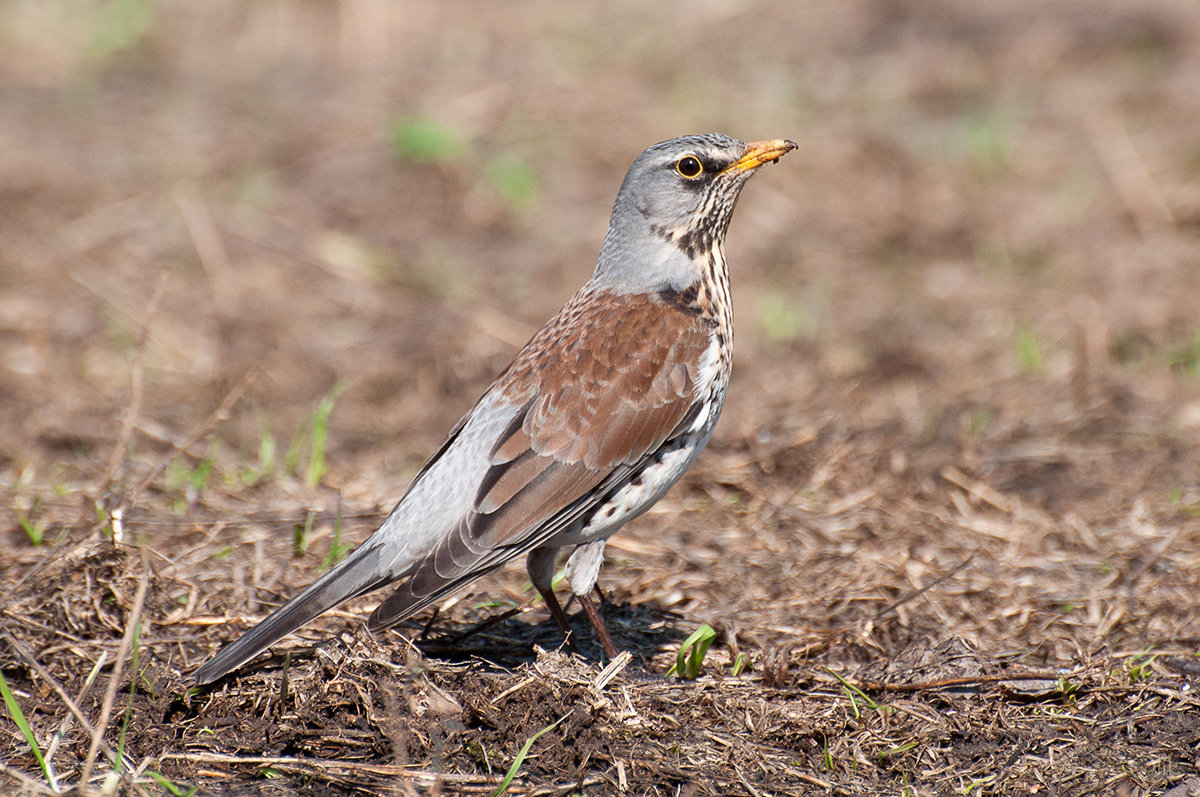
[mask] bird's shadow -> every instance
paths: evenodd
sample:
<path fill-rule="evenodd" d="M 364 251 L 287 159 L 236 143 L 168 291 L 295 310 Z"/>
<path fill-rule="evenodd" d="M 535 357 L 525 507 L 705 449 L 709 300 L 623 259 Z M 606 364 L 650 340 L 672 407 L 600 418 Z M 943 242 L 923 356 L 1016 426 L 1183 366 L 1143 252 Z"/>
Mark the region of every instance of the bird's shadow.
<path fill-rule="evenodd" d="M 591 626 L 582 610 L 569 613 L 573 640 L 565 641 L 561 631 L 549 616 L 537 622 L 526 622 L 516 610 L 497 613 L 477 623 L 438 621 L 431 623 L 413 639 L 413 644 L 425 656 L 452 662 L 481 660 L 502 668 L 511 669 L 536 660 L 536 648 L 572 650 L 590 661 L 600 662 L 605 658 Z M 665 649 L 674 650 L 689 633 L 680 626 L 683 617 L 677 613 L 649 604 L 616 604 L 605 601 L 601 608 L 601 613 L 618 649 L 629 653 L 644 663 Z"/>
<path fill-rule="evenodd" d="M 399 632 L 426 658 L 452 663 L 478 663 L 509 671 L 536 662 L 538 649 L 575 651 L 588 662 L 604 662 L 605 658 L 585 614 L 580 610 L 568 614 L 574 639 L 568 644 L 559 628 L 548 615 L 535 623 L 522 620 L 518 609 L 497 612 L 477 622 L 449 620 L 434 616 L 421 625 L 405 625 Z M 618 649 L 631 653 L 641 667 L 645 668 L 653 657 L 664 650 L 675 651 L 688 633 L 681 624 L 684 618 L 678 613 L 649 604 L 615 604 L 604 601 L 601 613 Z M 255 674 L 262 677 L 282 667 L 286 675 L 290 660 L 297 661 L 316 654 L 320 649 L 345 651 L 350 639 L 344 636 L 330 639 L 318 645 L 268 657 L 254 667 Z M 213 684 L 196 687 L 202 692 L 213 691 Z"/>

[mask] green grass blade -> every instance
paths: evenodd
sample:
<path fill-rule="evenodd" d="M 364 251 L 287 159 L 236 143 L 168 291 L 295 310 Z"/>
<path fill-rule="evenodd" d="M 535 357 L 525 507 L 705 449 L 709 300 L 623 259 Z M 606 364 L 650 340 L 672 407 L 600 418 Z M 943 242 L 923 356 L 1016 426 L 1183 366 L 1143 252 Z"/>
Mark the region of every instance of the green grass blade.
<path fill-rule="evenodd" d="M 343 380 L 336 383 L 327 395 L 319 403 L 313 415 L 310 438 L 311 442 L 310 456 L 306 476 L 306 485 L 311 488 L 318 486 L 327 471 L 326 454 L 326 447 L 328 435 L 328 423 L 336 401 L 349 386 L 348 382 Z"/>
<path fill-rule="evenodd" d="M 843 685 L 842 688 L 844 693 L 847 697 L 851 704 L 854 718 L 857 720 L 861 718 L 861 714 L 858 706 L 858 702 L 854 693 L 848 687 Z"/>
<path fill-rule="evenodd" d="M 507 772 L 505 777 L 491 797 L 500 797 L 506 793 L 533 745 L 541 736 L 552 730 L 564 721 L 571 714 L 569 713 L 550 725 L 538 731 L 525 742 Z"/>
<path fill-rule="evenodd" d="M 696 678 L 700 673 L 707 652 L 716 636 L 715 632 L 709 625 L 704 625 L 697 631 L 699 638 L 693 643 L 688 659 L 687 677 Z"/>
<path fill-rule="evenodd" d="M 703 624 L 689 636 L 679 648 L 676 662 L 667 672 L 668 676 L 676 676 L 689 680 L 696 678 L 699 674 L 704 658 L 716 635 L 715 631 L 708 624 Z"/>
<path fill-rule="evenodd" d="M 466 154 L 468 147 L 463 135 L 454 127 L 435 119 L 419 115 L 395 119 L 389 126 L 388 135 L 389 144 L 394 155 L 404 160 L 420 164 L 445 164 L 458 159 Z"/>
<path fill-rule="evenodd" d="M 54 778 L 43 756 L 32 729 L 20 708 L 5 679 L 2 672 L 0 672 L 0 691 L 10 716 L 18 727 L 32 751 L 43 773 L 47 778 L 48 782 L 57 789 Z"/>
<path fill-rule="evenodd" d="M 171 781 L 160 773 L 150 770 L 146 770 L 145 774 L 176 797 L 192 797 L 199 792 L 199 786 L 193 786 L 185 791 L 183 788 Z"/>
<path fill-rule="evenodd" d="M 304 524 L 296 524 L 293 529 L 293 548 L 292 552 L 293 558 L 302 558 L 307 551 L 309 544 L 310 536 L 315 520 L 315 513 L 310 510 L 307 514 Z"/>
<path fill-rule="evenodd" d="M 29 517 L 24 513 L 18 510 L 16 516 L 19 524 L 27 535 L 33 547 L 40 547 L 43 543 L 44 534 L 39 525 L 31 521 Z"/>
<path fill-rule="evenodd" d="M 339 493 L 333 539 L 328 553 L 322 564 L 322 569 L 326 570 L 341 562 L 347 552 L 347 547 L 342 544 L 341 539 L 341 534 L 343 522 L 341 501 Z"/>
<path fill-rule="evenodd" d="M 297 472 L 304 447 L 309 443 L 311 423 L 311 417 L 292 437 L 283 458 L 283 466 L 285 473 L 289 476 Z"/>
<path fill-rule="evenodd" d="M 871 710 L 891 712 L 891 709 L 882 706 L 877 703 L 859 688 L 849 682 L 837 673 L 831 669 L 825 668 L 828 673 L 838 680 L 846 694 L 854 705 L 854 709 L 856 718 L 859 716 L 855 694 L 864 701 Z"/>
<path fill-rule="evenodd" d="M 1018 327 L 1016 345 L 1018 362 L 1022 370 L 1027 374 L 1037 374 L 1042 370 L 1044 361 L 1040 345 L 1035 331 L 1031 326 L 1022 324 Z"/>

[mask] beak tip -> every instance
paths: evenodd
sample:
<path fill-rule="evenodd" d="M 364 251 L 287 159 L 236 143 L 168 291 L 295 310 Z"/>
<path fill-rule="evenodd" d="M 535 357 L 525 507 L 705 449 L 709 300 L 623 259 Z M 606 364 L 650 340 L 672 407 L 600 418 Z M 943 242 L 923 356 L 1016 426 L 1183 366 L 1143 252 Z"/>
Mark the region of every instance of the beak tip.
<path fill-rule="evenodd" d="M 765 142 L 769 148 L 779 153 L 780 156 L 798 148 L 798 144 L 790 139 L 780 139 L 769 142 Z"/>
<path fill-rule="evenodd" d="M 777 139 L 753 145 L 753 148 L 761 153 L 759 163 L 777 163 L 780 157 L 798 148 L 797 142 L 787 139 Z"/>
<path fill-rule="evenodd" d="M 748 144 L 744 155 L 728 167 L 728 171 L 747 172 L 762 166 L 767 163 L 776 163 L 779 158 L 798 147 L 796 142 L 786 139 L 772 139 L 774 140 L 759 141 Z"/>

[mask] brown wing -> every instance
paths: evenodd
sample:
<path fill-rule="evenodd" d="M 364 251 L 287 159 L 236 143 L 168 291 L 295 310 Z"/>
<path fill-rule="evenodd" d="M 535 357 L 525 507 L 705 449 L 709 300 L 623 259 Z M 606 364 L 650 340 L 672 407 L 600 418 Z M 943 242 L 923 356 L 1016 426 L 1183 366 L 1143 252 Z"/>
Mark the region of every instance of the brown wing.
<path fill-rule="evenodd" d="M 621 296 L 583 292 L 575 297 L 521 351 L 491 389 L 523 408 L 493 446 L 491 467 L 481 483 L 474 507 L 418 566 L 409 581 L 377 608 L 368 625 L 376 629 L 394 624 L 462 584 L 539 545 L 564 528 L 635 471 L 636 465 L 696 418 L 695 382 L 698 366 L 711 343 L 710 326 L 701 316 L 654 296 Z"/>

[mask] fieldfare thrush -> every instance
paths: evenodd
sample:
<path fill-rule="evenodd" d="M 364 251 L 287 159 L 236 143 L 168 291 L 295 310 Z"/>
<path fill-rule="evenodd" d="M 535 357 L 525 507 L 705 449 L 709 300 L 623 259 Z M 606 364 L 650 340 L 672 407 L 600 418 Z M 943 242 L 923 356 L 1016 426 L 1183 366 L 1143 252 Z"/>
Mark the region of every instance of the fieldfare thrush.
<path fill-rule="evenodd" d="M 217 680 L 332 606 L 402 579 L 401 586 L 377 607 L 366 624 L 373 631 L 394 625 L 523 553 L 530 578 L 564 633 L 570 634 L 567 618 L 552 590 L 553 567 L 562 548 L 574 547 L 566 565 L 567 579 L 610 659 L 617 651 L 590 596 L 600 568 L 606 539 L 658 501 L 683 474 L 709 440 L 725 400 L 731 367 L 732 311 L 723 241 L 737 198 L 752 172 L 797 147 L 788 139 L 746 143 L 720 134 L 680 137 L 648 148 L 631 166 L 619 191 L 593 276 L 518 353 L 425 465 L 376 532 L 348 557 L 198 669 L 193 678 L 201 684 Z"/>

